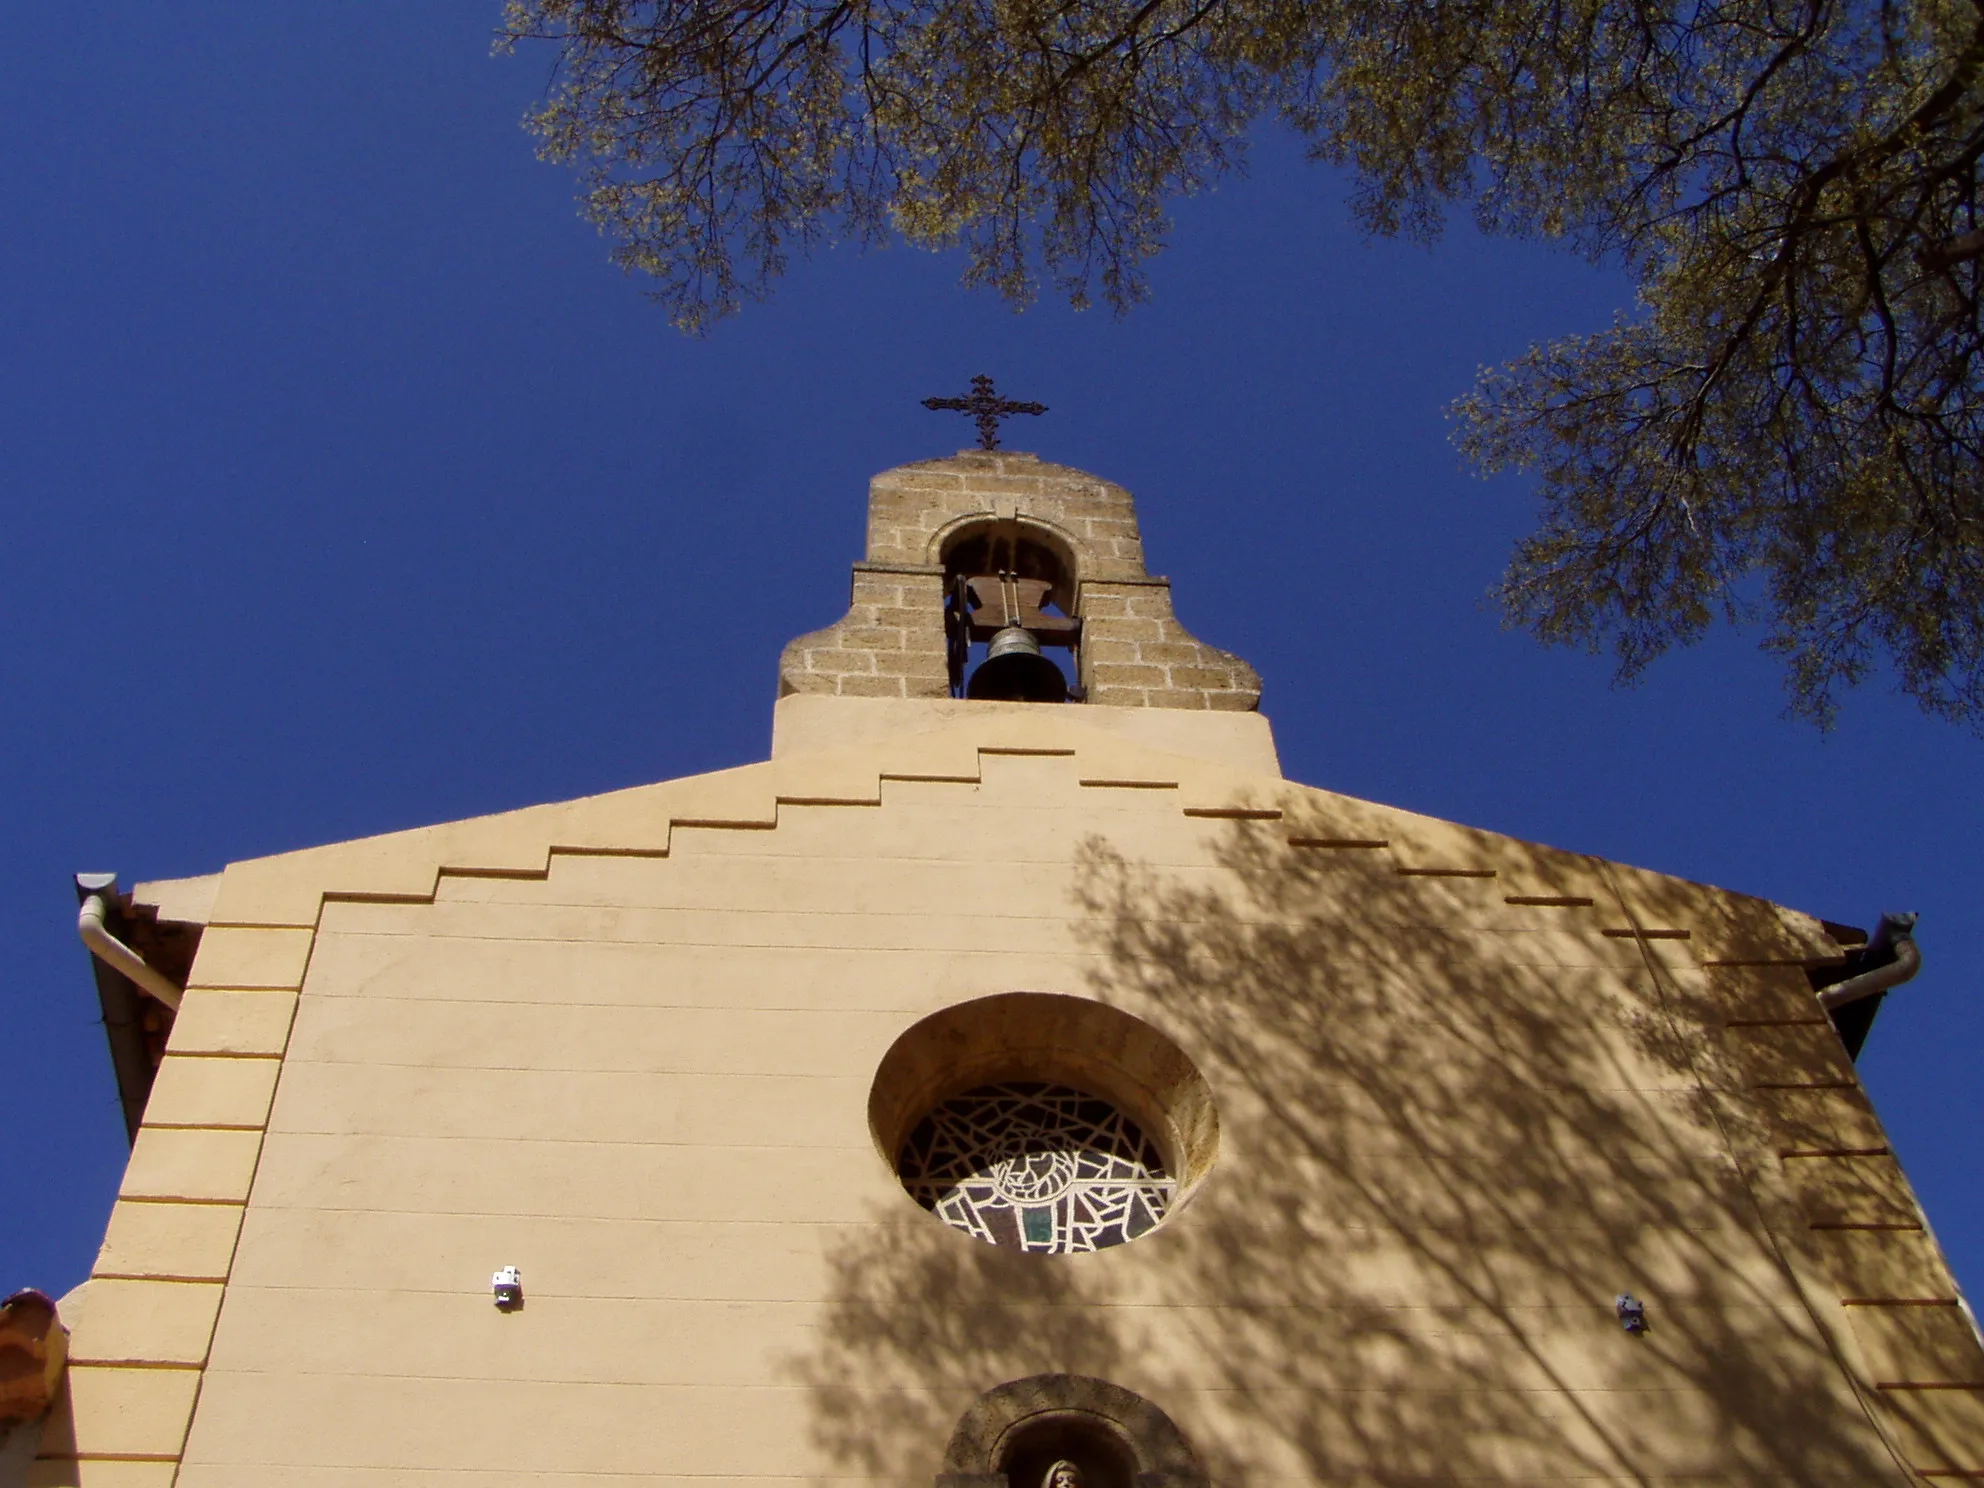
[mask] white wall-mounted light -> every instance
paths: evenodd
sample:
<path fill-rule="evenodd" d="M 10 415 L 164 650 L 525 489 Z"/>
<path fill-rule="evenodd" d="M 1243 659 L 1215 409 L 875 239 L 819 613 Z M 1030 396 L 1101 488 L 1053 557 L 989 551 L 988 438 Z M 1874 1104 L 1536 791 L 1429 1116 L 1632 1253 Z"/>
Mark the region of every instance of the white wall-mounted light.
<path fill-rule="evenodd" d="M 507 1266 L 496 1271 L 492 1277 L 492 1290 L 496 1307 L 506 1311 L 520 1307 L 523 1302 L 523 1289 L 519 1267 Z"/>

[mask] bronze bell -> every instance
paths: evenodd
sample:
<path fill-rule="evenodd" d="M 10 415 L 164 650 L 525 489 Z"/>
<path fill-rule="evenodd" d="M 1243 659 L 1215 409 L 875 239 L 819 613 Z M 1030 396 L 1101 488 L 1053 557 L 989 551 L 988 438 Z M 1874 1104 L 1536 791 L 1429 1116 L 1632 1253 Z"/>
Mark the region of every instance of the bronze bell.
<path fill-rule="evenodd" d="M 1025 627 L 1010 623 L 990 638 L 986 658 L 973 673 L 966 690 L 967 699 L 1058 703 L 1067 700 L 1067 682 L 1060 668 L 1044 655 L 1038 638 Z"/>

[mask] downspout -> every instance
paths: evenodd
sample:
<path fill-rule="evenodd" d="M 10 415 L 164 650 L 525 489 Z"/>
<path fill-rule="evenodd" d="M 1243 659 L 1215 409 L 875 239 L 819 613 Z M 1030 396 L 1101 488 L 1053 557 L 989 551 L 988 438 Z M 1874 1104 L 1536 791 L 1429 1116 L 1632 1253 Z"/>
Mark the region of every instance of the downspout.
<path fill-rule="evenodd" d="M 1821 990 L 1818 995 L 1821 1006 L 1830 1014 L 1843 1007 L 1883 992 L 1912 978 L 1920 968 L 1921 954 L 1913 938 L 1913 930 L 1918 918 L 1914 913 L 1885 913 L 1861 958 L 1867 960 L 1887 952 L 1892 958 L 1885 962 Z"/>
<path fill-rule="evenodd" d="M 113 875 L 77 874 L 77 886 L 84 893 L 77 924 L 79 936 L 90 952 L 141 990 L 176 1012 L 181 1004 L 183 990 L 146 963 L 138 953 L 111 934 L 106 925 L 108 909 L 104 894 L 115 881 Z"/>

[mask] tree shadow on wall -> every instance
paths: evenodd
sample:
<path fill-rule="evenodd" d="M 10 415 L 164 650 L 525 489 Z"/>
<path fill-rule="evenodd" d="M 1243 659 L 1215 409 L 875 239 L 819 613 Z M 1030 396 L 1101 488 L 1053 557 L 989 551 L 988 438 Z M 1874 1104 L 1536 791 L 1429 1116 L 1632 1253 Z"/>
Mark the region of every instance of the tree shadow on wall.
<path fill-rule="evenodd" d="M 927 1484 L 960 1413 L 985 1389 L 1027 1374 L 1057 1371 L 1106 1377 L 1146 1396 L 1180 1423 L 1222 1485 L 1297 1479 L 1376 1484 L 1588 1478 L 1645 1483 L 1687 1475 L 1761 1484 L 1903 1481 L 1786 1271 L 1739 1164 L 1741 1107 L 1716 1098 L 1711 1040 L 1685 993 L 1595 926 L 1531 936 L 1491 883 L 1403 877 L 1383 854 L 1291 850 L 1292 825 L 1234 822 L 1221 841 L 1218 873 L 1141 867 L 1094 839 L 1081 848 L 1076 871 L 1096 996 L 1155 1025 L 1188 1053 L 1214 1088 L 1222 1127 L 1220 1162 L 1193 1200 L 1153 1237 L 1098 1256 L 1028 1259 L 971 1242 L 917 1216 L 880 1216 L 829 1257 L 831 1297 L 815 1349 L 792 1366 L 811 1396 L 817 1442 L 842 1473 Z M 1613 1293 L 1629 1290 L 1649 1301 L 1650 1330 L 1629 1337 L 1612 1314 Z"/>

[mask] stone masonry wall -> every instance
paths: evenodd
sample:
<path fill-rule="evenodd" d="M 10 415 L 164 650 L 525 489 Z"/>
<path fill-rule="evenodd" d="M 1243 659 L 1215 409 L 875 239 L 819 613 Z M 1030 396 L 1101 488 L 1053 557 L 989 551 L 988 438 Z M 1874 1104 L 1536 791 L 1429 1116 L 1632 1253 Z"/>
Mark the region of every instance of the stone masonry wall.
<path fill-rule="evenodd" d="M 921 462 L 881 473 L 871 483 L 866 555 L 854 568 L 850 611 L 840 622 L 791 641 L 780 660 L 780 695 L 803 693 L 874 697 L 945 698 L 948 694 L 943 625 L 943 552 L 949 540 L 987 522 L 1017 520 L 1029 536 L 1067 553 L 1076 577 L 1076 609 L 1084 623 L 1082 679 L 1090 705 L 1248 711 L 1258 707 L 1261 681 L 1246 661 L 1195 639 L 1174 617 L 1168 580 L 1148 575 L 1132 497 L 1126 489 L 1072 468 L 1042 462 L 1031 454 L 969 450 L 950 458 Z"/>

